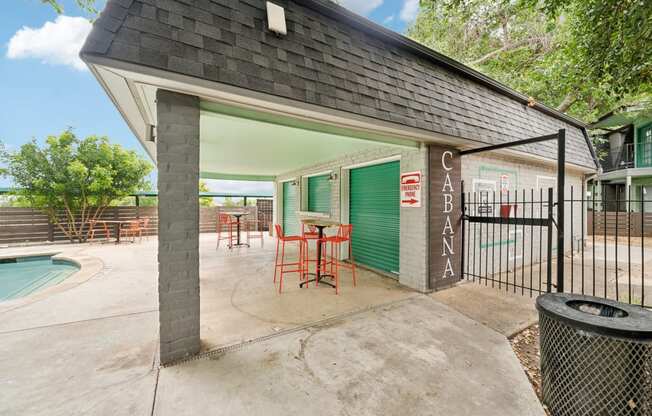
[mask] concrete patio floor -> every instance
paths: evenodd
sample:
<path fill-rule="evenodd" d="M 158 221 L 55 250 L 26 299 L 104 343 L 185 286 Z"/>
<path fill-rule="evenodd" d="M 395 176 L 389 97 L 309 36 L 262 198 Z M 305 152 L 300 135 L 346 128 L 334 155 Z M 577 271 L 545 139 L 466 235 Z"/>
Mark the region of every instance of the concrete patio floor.
<path fill-rule="evenodd" d="M 157 322 L 156 239 L 134 244 L 57 245 L 46 248 L 72 256 L 94 257 L 103 261 L 98 273 L 88 280 L 47 297 L 0 304 L 0 414 L 55 415 L 90 414 L 100 415 L 267 414 L 379 414 L 542 415 L 541 406 L 504 336 L 429 297 L 399 287 L 395 281 L 361 270 L 357 287 L 352 289 L 350 277 L 345 274 L 341 296 L 327 287 L 299 289 L 297 276 L 288 277 L 287 291 L 277 296 L 273 283 L 273 241 L 267 240 L 263 249 L 257 240 L 250 249 L 215 251 L 215 235 L 201 235 L 202 341 L 206 350 L 229 346 L 207 357 L 159 370 L 157 363 Z M 16 252 L 43 251 L 43 247 L 1 250 Z"/>

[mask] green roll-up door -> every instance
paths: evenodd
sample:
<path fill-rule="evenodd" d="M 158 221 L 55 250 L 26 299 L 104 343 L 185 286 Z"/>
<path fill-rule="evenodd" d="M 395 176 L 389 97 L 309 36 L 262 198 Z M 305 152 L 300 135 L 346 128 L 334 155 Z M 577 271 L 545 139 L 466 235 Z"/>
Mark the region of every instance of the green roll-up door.
<path fill-rule="evenodd" d="M 308 210 L 312 212 L 318 212 L 328 214 L 330 214 L 331 190 L 331 185 L 329 179 L 329 175 L 312 176 L 308 178 Z"/>
<path fill-rule="evenodd" d="M 300 231 L 297 214 L 297 186 L 293 186 L 291 182 L 283 182 L 283 231 L 285 235 L 298 235 Z"/>
<path fill-rule="evenodd" d="M 352 245 L 353 256 L 356 262 L 378 270 L 399 274 L 400 224 L 400 192 L 399 187 L 400 165 L 397 161 L 354 169 L 350 170 L 350 222 L 353 226 Z"/>

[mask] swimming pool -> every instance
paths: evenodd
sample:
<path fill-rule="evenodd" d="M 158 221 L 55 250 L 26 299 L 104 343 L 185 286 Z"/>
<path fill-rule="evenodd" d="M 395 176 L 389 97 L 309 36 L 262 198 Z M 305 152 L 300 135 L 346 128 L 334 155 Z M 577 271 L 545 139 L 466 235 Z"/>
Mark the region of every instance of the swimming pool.
<path fill-rule="evenodd" d="M 75 263 L 59 259 L 53 259 L 51 255 L 44 256 L 30 256 L 20 257 L 0 258 L 0 302 L 12 299 L 23 297 L 42 289 L 53 286 L 61 282 L 80 269 Z"/>

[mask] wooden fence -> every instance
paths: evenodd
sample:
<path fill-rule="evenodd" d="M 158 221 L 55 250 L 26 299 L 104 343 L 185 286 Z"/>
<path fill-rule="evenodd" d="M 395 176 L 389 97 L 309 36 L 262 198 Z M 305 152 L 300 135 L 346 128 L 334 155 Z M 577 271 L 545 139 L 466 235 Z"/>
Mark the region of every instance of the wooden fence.
<path fill-rule="evenodd" d="M 34 242 L 59 241 L 67 241 L 68 239 L 58 226 L 50 222 L 47 215 L 37 209 L 27 208 L 1 207 L 0 212 L 0 245 Z M 119 207 L 108 207 L 103 213 L 100 220 L 131 220 L 139 218 L 150 218 L 149 223 L 143 234 L 148 235 L 156 235 L 158 228 L 157 207 L 117 206 Z M 245 220 L 255 221 L 259 228 L 267 231 L 272 219 L 272 200 L 258 199 L 257 205 L 244 208 L 249 214 Z M 217 207 L 200 207 L 200 232 L 215 232 L 216 228 L 217 214 L 222 210 L 233 210 L 234 208 Z"/>
<path fill-rule="evenodd" d="M 595 213 L 589 210 L 587 220 L 587 234 L 590 235 L 601 235 L 616 236 L 616 232 L 619 237 L 627 237 L 629 232 L 631 237 L 639 237 L 642 235 L 648 237 L 652 236 L 652 213 L 644 213 L 643 215 L 639 212 L 633 212 L 629 213 L 625 212 L 596 211 Z M 644 221 L 643 225 L 640 221 Z"/>

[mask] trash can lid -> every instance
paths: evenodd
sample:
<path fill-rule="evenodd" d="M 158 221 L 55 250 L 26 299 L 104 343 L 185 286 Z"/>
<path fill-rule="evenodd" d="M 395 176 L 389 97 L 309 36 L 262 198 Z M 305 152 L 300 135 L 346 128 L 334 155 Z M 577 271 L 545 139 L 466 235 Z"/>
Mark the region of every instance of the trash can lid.
<path fill-rule="evenodd" d="M 548 293 L 537 297 L 536 306 L 540 313 L 546 314 L 551 318 L 561 321 L 573 327 L 578 327 L 585 330 L 609 336 L 616 336 L 636 340 L 652 340 L 652 312 L 642 307 L 590 296 L 565 293 Z"/>

